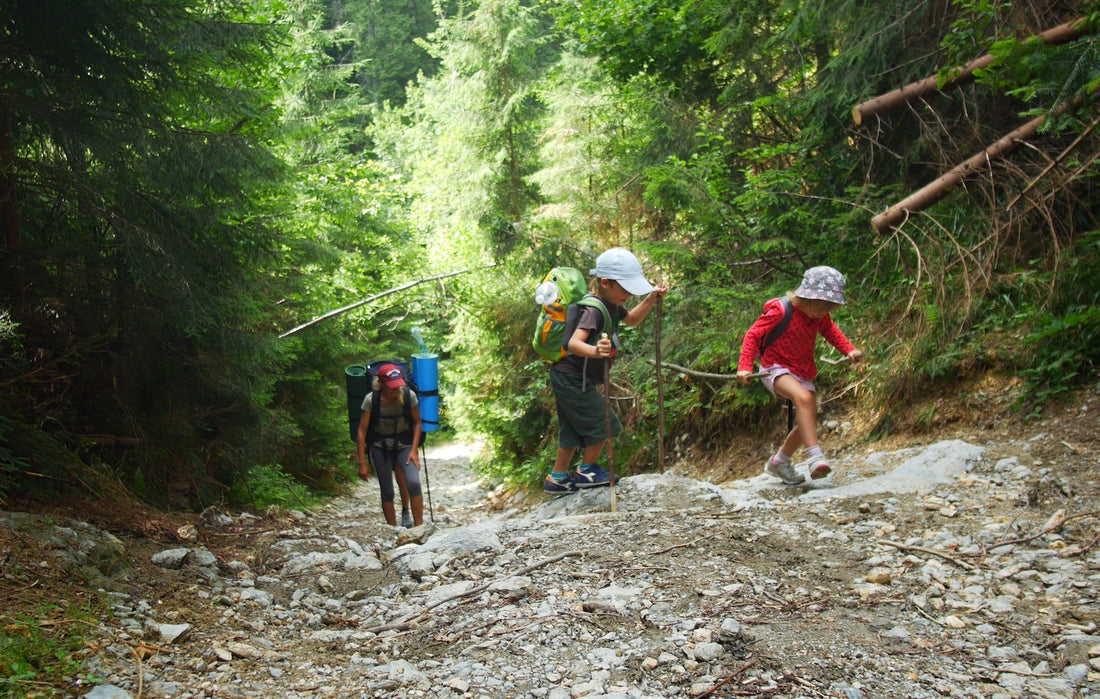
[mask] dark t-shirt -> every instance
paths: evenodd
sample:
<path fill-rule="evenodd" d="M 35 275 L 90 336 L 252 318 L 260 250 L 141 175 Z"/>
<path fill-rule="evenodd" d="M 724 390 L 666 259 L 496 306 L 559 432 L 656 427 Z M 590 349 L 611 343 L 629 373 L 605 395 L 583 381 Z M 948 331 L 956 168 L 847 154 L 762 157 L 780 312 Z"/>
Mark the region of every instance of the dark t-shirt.
<path fill-rule="evenodd" d="M 605 359 L 587 358 L 587 372 L 585 372 L 586 358 L 576 356 L 571 353 L 551 366 L 551 370 L 577 376 L 587 375 L 587 381 L 600 385 L 604 379 Z M 603 330 L 604 319 L 602 311 L 595 307 L 583 305 L 577 307 L 581 312 L 576 328 L 589 331 L 585 342 L 594 346 L 597 342 Z M 617 318 L 620 324 L 629 312 L 625 307 L 608 305 L 609 315 L 613 318 Z"/>

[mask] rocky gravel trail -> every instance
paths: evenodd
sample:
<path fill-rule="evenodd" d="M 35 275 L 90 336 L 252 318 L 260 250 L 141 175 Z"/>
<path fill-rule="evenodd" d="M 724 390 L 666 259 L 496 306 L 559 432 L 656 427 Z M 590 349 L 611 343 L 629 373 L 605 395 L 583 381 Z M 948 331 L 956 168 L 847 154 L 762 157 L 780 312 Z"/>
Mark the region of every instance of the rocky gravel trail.
<path fill-rule="evenodd" d="M 506 498 L 474 486 L 465 447 L 437 447 L 427 454 L 434 522 L 408 531 L 383 524 L 373 482 L 316 509 L 275 514 L 208 512 L 196 526 L 193 543 L 124 542 L 134 569 L 105 586 L 114 614 L 102 622 L 103 643 L 91 660 L 99 676 L 88 697 L 623 697 L 1100 697 L 1099 515 L 1094 473 L 1100 463 L 1096 397 L 1054 420 L 1035 424 L 1031 430 L 992 430 L 889 447 L 854 442 L 836 454 L 834 475 L 805 487 L 785 487 L 764 475 L 716 484 L 669 472 L 625 477 L 617 487 L 614 513 L 607 487 L 548 500 L 539 494 Z"/>

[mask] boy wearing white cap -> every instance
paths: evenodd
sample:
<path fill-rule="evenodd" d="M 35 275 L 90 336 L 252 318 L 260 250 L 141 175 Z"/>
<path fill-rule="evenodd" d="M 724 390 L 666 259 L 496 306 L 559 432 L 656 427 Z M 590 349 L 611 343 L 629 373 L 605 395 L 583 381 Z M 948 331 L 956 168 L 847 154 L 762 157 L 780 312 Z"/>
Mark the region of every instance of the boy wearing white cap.
<path fill-rule="evenodd" d="M 648 316 L 658 299 L 667 293 L 667 285 L 654 286 L 646 280 L 640 262 L 629 250 L 612 247 L 597 258 L 596 268 L 590 271 L 596 278 L 593 285 L 593 294 L 604 307 L 574 304 L 569 308 L 564 343 L 567 355 L 551 366 L 550 377 L 556 403 L 559 426 L 559 447 L 552 471 L 544 480 L 544 491 L 555 494 L 569 493 L 579 488 L 603 486 L 610 484 L 610 474 L 596 463 L 604 446 L 623 426 L 612 411 L 609 435 L 604 400 L 596 388 L 604 383 L 604 372 L 608 370 L 618 345 L 616 330 L 620 322 L 636 327 Z M 573 475 L 569 474 L 569 467 L 577 448 L 583 449 L 582 462 Z M 643 296 L 642 301 L 630 311 L 623 306 L 632 296 Z M 612 327 L 606 327 L 605 316 Z"/>
<path fill-rule="evenodd" d="M 748 383 L 755 358 L 760 357 L 761 370 L 768 373 L 761 381 L 773 395 L 790 400 L 795 408 L 796 424 L 778 451 L 765 465 L 765 473 L 780 478 L 785 484 L 796 485 L 804 481 L 804 477 L 796 471 L 790 459 L 802 445 L 806 447 L 810 461 L 810 477 L 815 480 L 827 476 L 831 470 L 819 444 L 817 434 L 817 412 L 813 380 L 818 373 L 814 357 L 814 346 L 818 333 L 853 362 L 860 362 L 864 353 L 854 347 L 832 320 L 829 314 L 844 303 L 845 278 L 838 270 L 825 266 L 817 266 L 807 270 L 798 289 L 786 295 L 791 307 L 789 313 L 784 307 L 783 299 L 772 299 L 764 304 L 763 312 L 746 333 L 740 353 L 737 376 L 741 383 Z M 781 323 L 788 312 L 791 316 L 786 327 L 764 347 L 765 338 Z"/>

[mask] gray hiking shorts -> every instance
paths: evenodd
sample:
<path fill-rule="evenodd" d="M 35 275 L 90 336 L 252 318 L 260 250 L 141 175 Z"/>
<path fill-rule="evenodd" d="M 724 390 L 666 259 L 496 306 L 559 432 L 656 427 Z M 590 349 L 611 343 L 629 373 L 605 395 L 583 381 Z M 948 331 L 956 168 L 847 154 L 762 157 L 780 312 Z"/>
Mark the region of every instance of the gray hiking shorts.
<path fill-rule="evenodd" d="M 607 431 L 604 397 L 595 385 L 589 380 L 582 391 L 582 377 L 551 370 L 549 373 L 556 404 L 559 427 L 558 447 L 563 448 L 581 448 L 603 442 L 608 438 Z M 621 433 L 623 427 L 613 409 L 610 413 L 611 436 Z"/>

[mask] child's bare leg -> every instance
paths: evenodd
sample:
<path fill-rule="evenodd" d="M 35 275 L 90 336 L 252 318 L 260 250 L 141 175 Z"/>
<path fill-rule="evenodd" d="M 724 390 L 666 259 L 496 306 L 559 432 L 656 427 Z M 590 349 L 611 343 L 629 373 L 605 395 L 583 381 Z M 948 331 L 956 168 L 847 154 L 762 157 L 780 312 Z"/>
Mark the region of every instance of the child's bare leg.
<path fill-rule="evenodd" d="M 571 462 L 576 449 L 572 448 L 559 447 L 553 468 L 553 471 L 557 473 L 567 473 Z"/>
<path fill-rule="evenodd" d="M 814 393 L 803 387 L 799 381 L 790 375 L 783 375 L 777 378 L 773 386 L 776 395 L 792 401 L 795 409 L 795 416 L 796 424 L 785 440 L 782 447 L 783 452 L 790 456 L 794 455 L 800 447 L 804 446 L 808 449 L 818 445 L 817 428 L 816 403 Z"/>
<path fill-rule="evenodd" d="M 607 440 L 591 445 L 585 446 L 583 453 L 583 464 L 595 464 L 597 461 L 605 445 Z"/>
<path fill-rule="evenodd" d="M 776 394 L 790 399 L 796 408 L 796 426 L 788 436 L 783 447 L 783 452 L 792 456 L 800 444 L 806 448 L 810 461 L 811 479 L 823 478 L 832 472 L 819 445 L 817 434 L 817 423 L 816 402 L 814 393 L 806 389 L 795 378 L 788 376 L 782 376 L 775 381 Z M 782 388 L 778 385 L 782 381 Z"/>

